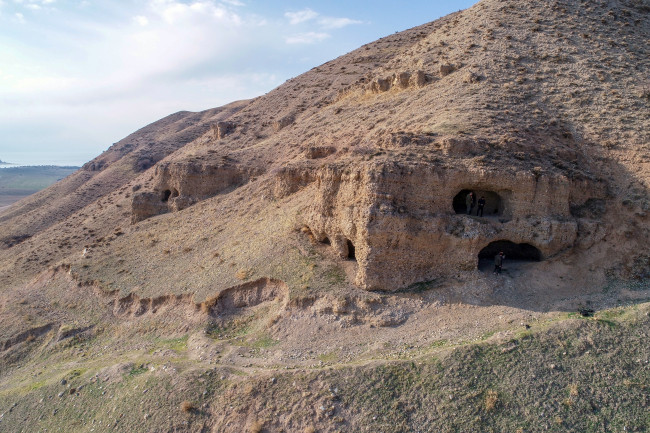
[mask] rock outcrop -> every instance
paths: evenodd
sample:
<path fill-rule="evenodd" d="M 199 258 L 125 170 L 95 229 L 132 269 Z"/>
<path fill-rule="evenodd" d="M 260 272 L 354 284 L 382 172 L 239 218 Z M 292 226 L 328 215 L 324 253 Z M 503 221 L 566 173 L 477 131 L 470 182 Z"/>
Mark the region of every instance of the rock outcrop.
<path fill-rule="evenodd" d="M 171 211 L 178 211 L 186 208 L 197 202 L 221 193 L 229 191 L 247 182 L 253 176 L 262 172 L 258 169 L 248 169 L 226 161 L 220 164 L 189 163 L 160 163 L 155 168 L 153 190 L 145 191 L 139 191 L 132 196 L 132 215 L 131 222 L 136 223 L 150 217 Z"/>
<path fill-rule="evenodd" d="M 494 241 L 509 241 L 515 244 L 527 244 L 538 250 L 541 258 L 548 258 L 573 247 L 578 237 L 580 219 L 571 215 L 571 208 L 578 208 L 591 200 L 602 198 L 605 193 L 603 186 L 596 182 L 573 182 L 563 176 L 539 176 L 531 172 L 505 172 L 501 170 L 462 169 L 440 169 L 427 164 L 407 165 L 389 164 L 369 164 L 352 169 L 332 166 L 319 172 L 315 185 L 316 197 L 304 220 L 316 240 L 329 242 L 342 258 L 351 258 L 350 249 L 354 248 L 354 259 L 359 263 L 355 284 L 370 290 L 396 290 L 412 284 L 477 268 L 479 253 Z M 464 200 L 470 190 L 487 201 L 484 216 L 476 217 L 476 205 L 471 215 L 467 215 Z M 462 203 L 459 209 L 457 204 L 459 195 Z"/>

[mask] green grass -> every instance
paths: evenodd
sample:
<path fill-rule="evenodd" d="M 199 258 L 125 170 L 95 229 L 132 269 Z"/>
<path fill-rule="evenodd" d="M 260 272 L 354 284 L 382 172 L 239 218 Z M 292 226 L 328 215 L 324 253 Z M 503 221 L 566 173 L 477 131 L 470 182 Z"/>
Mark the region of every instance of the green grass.
<path fill-rule="evenodd" d="M 248 316 L 248 317 L 241 319 L 231 321 L 224 325 L 212 325 L 206 328 L 206 334 L 211 338 L 217 340 L 229 340 L 247 335 L 251 330 L 251 323 L 255 316 Z"/>
<path fill-rule="evenodd" d="M 181 337 L 168 339 L 164 339 L 159 341 L 158 345 L 168 349 L 170 349 L 178 353 L 182 352 L 187 351 L 187 346 L 188 336 L 186 335 Z"/>
<path fill-rule="evenodd" d="M 140 366 L 133 366 L 132 369 L 126 374 L 131 377 L 139 375 L 144 373 L 148 371 L 147 367 L 141 364 Z"/>
<path fill-rule="evenodd" d="M 251 347 L 259 349 L 262 348 L 269 348 L 275 346 L 279 344 L 279 340 L 276 340 L 272 338 L 268 335 L 263 335 L 251 343 Z"/>
<path fill-rule="evenodd" d="M 51 185 L 61 179 L 76 171 L 78 167 L 35 166 L 34 166 L 32 167 L 13 167 L 0 169 L 0 194 L 17 195 L 24 195 L 34 193 Z"/>
<path fill-rule="evenodd" d="M 332 265 L 326 269 L 325 273 L 325 277 L 330 286 L 338 286 L 344 283 L 346 279 L 346 276 L 344 271 L 340 266 L 336 265 Z"/>
<path fill-rule="evenodd" d="M 648 431 L 650 423 L 645 404 L 649 374 L 643 363 L 635 361 L 647 357 L 648 321 L 645 315 L 637 314 L 633 320 L 620 320 L 628 315 L 615 313 L 614 327 L 604 326 L 598 319 L 580 320 L 559 320 L 548 328 L 527 330 L 522 338 L 501 343 L 471 343 L 453 347 L 440 358 L 428 355 L 409 360 L 282 375 L 272 387 L 252 376 L 248 388 L 256 390 L 254 397 L 261 418 L 267 407 L 273 407 L 271 401 L 282 401 L 285 407 L 293 407 L 305 398 L 320 399 L 318 404 L 324 407 L 333 406 L 344 431 L 377 431 L 387 433 L 410 431 L 434 431 L 451 432 L 474 431 L 500 431 L 553 432 L 576 431 L 595 432 L 607 430 L 618 431 Z M 306 412 L 293 412 L 294 417 L 309 422 L 313 414 Z M 229 397 L 243 407 L 251 403 L 241 394 L 237 394 L 241 399 Z M 327 384 L 327 389 L 337 389 L 335 397 L 323 391 L 323 383 Z M 515 350 L 507 350 L 513 343 L 517 344 Z M 266 411 L 267 419 L 273 419 L 271 412 Z M 442 340 L 434 346 L 442 346 L 447 343 Z"/>
<path fill-rule="evenodd" d="M 326 363 L 334 362 L 338 360 L 338 354 L 336 351 L 332 351 L 324 354 L 318 355 L 318 360 L 323 362 Z"/>

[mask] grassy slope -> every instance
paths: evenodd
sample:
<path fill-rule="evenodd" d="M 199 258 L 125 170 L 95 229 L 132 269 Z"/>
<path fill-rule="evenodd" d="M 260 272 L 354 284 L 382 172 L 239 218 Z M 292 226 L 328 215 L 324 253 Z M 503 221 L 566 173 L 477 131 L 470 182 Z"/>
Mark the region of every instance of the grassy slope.
<path fill-rule="evenodd" d="M 571 314 L 553 323 L 535 327 L 505 341 L 450 345 L 445 341 L 433 345 L 427 353 L 395 361 L 378 360 L 363 365 L 346 364 L 333 367 L 286 371 L 269 369 L 255 372 L 197 363 L 188 356 L 187 337 L 142 337 L 140 352 L 91 354 L 110 340 L 110 331 L 91 340 L 74 339 L 43 359 L 35 357 L 33 366 L 17 369 L 0 385 L 0 431 L 61 431 L 74 426 L 75 431 L 211 431 L 346 431 L 371 432 L 436 431 L 446 432 L 477 431 L 558 431 L 647 431 L 650 427 L 648 411 L 650 303 L 599 312 L 595 318 L 584 318 Z M 194 408 L 186 412 L 180 408 L 184 400 Z M 157 362 L 156 355 L 164 351 L 171 354 Z M 56 369 L 56 373 L 39 374 L 45 369 Z M 80 392 L 69 391 L 82 385 Z"/>

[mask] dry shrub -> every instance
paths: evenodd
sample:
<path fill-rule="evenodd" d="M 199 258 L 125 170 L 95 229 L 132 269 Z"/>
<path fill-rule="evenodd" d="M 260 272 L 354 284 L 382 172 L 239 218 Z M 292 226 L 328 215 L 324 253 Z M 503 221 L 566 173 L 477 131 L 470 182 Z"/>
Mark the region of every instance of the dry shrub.
<path fill-rule="evenodd" d="M 180 407 L 183 413 L 190 413 L 195 410 L 195 407 L 193 403 L 189 401 L 186 400 L 181 403 Z"/>
<path fill-rule="evenodd" d="M 495 409 L 499 401 L 498 394 L 496 391 L 492 390 L 488 390 L 485 397 L 485 401 L 484 402 L 486 411 L 489 412 Z"/>
<path fill-rule="evenodd" d="M 238 270 L 236 274 L 235 273 L 236 278 L 243 281 L 248 279 L 249 277 L 249 270 L 245 269 L 242 269 Z"/>
<path fill-rule="evenodd" d="M 569 385 L 569 392 L 570 396 L 578 396 L 578 385 L 577 383 L 573 383 Z"/>
<path fill-rule="evenodd" d="M 260 433 L 262 430 L 264 425 L 262 421 L 258 420 L 255 420 L 251 425 L 249 429 L 250 433 Z"/>
<path fill-rule="evenodd" d="M 249 396 L 250 396 L 254 394 L 256 389 L 255 388 L 252 384 L 248 383 L 244 386 L 243 391 L 244 395 Z"/>
<path fill-rule="evenodd" d="M 26 337 L 26 341 L 29 342 L 34 341 L 36 337 L 32 334 L 30 334 Z"/>

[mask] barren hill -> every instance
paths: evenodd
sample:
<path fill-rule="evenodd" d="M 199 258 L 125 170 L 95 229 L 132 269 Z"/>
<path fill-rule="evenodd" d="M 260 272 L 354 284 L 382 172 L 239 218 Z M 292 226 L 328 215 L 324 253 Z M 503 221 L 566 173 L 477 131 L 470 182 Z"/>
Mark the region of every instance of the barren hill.
<path fill-rule="evenodd" d="M 169 417 L 152 409 L 154 424 L 172 431 L 240 431 L 244 426 L 293 431 L 315 425 L 319 431 L 390 429 L 364 413 L 365 396 L 328 391 L 334 401 L 347 401 L 345 410 L 323 403 L 314 383 L 327 382 L 324 368 L 331 366 L 345 372 L 353 364 L 368 364 L 368 381 L 389 380 L 390 359 L 420 359 L 429 367 L 434 357 L 452 350 L 447 367 L 456 368 L 454 347 L 493 337 L 506 353 L 521 344 L 518 325 L 544 332 L 547 323 L 559 321 L 571 338 L 612 340 L 612 336 L 572 326 L 568 311 L 600 309 L 598 320 L 611 320 L 608 308 L 631 303 L 629 329 L 643 328 L 649 280 L 650 94 L 650 4 L 644 0 L 553 1 L 541 2 L 482 0 L 470 9 L 373 42 L 290 80 L 264 96 L 199 113 L 180 112 L 147 126 L 116 144 L 77 173 L 0 214 L 3 245 L 0 254 L 0 368 L 0 402 L 22 399 L 27 407 L 41 387 L 51 394 L 55 381 L 78 370 L 81 382 L 98 394 L 102 376 L 112 395 L 130 399 L 137 386 L 155 387 L 156 378 L 184 384 L 183 396 L 204 383 L 203 405 Z M 275 379 L 281 369 L 297 369 L 305 401 L 270 408 L 274 393 L 256 382 Z M 392 411 L 414 413 L 403 424 L 416 430 L 432 420 L 397 396 Z M 492 257 L 501 250 L 507 255 L 503 275 L 492 275 Z M 124 406 L 129 431 L 146 431 L 152 421 L 136 422 Z M 24 393 L 30 377 L 44 376 L 36 391 Z M 246 404 L 224 413 L 218 406 L 237 400 Z M 42 426 L 66 426 L 47 414 Z M 84 420 L 102 418 L 99 410 L 79 415 Z M 476 214 L 480 197 L 486 200 L 482 215 Z M 648 429 L 647 418 L 634 425 Z M 647 348 L 638 355 L 647 363 Z M 585 426 L 577 417 L 570 426 Z M 331 379 L 338 384 L 348 372 Z M 634 404 L 624 413 L 637 414 Z M 465 201 L 472 191 L 475 203 Z"/>

